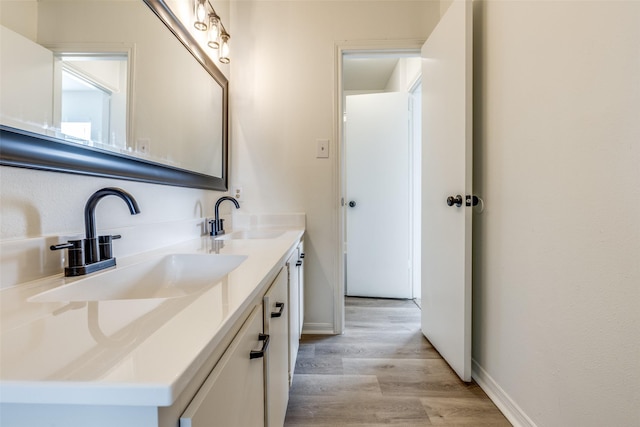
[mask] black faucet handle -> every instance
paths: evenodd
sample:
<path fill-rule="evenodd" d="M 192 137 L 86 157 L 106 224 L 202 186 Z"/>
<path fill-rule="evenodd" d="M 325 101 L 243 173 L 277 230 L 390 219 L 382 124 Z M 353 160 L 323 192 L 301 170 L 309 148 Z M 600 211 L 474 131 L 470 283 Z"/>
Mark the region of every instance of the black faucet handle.
<path fill-rule="evenodd" d="M 84 240 L 72 240 L 68 242 L 56 245 L 49 246 L 51 250 L 55 250 L 68 249 L 68 264 L 70 268 L 81 266 L 83 266 L 85 261 L 85 257 L 84 252 L 85 244 Z"/>
<path fill-rule="evenodd" d="M 72 243 L 68 242 L 60 244 L 50 246 L 50 250 L 54 251 L 56 250 L 60 250 L 64 249 L 73 248 L 74 246 Z"/>
<path fill-rule="evenodd" d="M 120 235 L 103 235 L 98 237 L 99 255 L 101 261 L 113 258 L 112 245 L 112 240 L 120 239 L 123 237 Z"/>

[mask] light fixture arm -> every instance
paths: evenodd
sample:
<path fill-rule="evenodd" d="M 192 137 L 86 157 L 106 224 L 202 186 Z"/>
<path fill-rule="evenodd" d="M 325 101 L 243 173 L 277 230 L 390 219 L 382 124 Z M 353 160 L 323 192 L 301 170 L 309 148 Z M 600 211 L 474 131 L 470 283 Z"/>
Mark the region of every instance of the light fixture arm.
<path fill-rule="evenodd" d="M 220 17 L 215 10 L 209 1 L 208 2 L 210 9 L 211 7 L 212 14 L 218 18 L 218 21 L 220 26 L 220 30 L 221 34 L 227 33 L 228 34 Z"/>

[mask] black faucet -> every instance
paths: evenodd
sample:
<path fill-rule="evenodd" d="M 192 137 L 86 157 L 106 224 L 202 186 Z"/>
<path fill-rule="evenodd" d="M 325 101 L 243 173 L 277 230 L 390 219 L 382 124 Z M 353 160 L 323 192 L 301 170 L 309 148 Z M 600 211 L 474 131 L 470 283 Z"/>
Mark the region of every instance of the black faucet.
<path fill-rule="evenodd" d="M 223 219 L 220 219 L 219 212 L 219 207 L 222 202 L 226 200 L 232 201 L 237 209 L 241 208 L 238 202 L 235 198 L 228 196 L 223 196 L 217 200 L 214 211 L 215 215 L 215 219 L 210 221 L 211 227 L 210 235 L 213 236 L 223 235 L 225 232 L 223 225 Z"/>
<path fill-rule="evenodd" d="M 65 270 L 65 276 L 80 276 L 111 267 L 116 265 L 116 261 L 112 254 L 112 240 L 121 238 L 121 235 L 107 235 L 96 237 L 95 210 L 98 203 L 102 198 L 112 195 L 119 197 L 125 202 L 132 215 L 139 214 L 140 210 L 135 199 L 132 195 L 121 189 L 110 187 L 96 191 L 88 200 L 84 210 L 85 232 L 85 239 L 79 240 L 72 240 L 66 243 L 50 246 L 50 250 L 69 249 L 69 265 Z"/>

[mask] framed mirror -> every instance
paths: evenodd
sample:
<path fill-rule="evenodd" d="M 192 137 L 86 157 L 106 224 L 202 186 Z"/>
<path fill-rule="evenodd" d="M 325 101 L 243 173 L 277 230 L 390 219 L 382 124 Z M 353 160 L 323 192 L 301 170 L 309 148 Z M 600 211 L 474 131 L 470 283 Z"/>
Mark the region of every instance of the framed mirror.
<path fill-rule="evenodd" d="M 3 98 L 0 107 L 0 161 L 2 165 L 222 191 L 227 190 L 228 162 L 228 81 L 164 0 L 118 1 L 44 0 L 37 2 L 37 43 L 3 26 L 1 39 L 2 88 Z"/>

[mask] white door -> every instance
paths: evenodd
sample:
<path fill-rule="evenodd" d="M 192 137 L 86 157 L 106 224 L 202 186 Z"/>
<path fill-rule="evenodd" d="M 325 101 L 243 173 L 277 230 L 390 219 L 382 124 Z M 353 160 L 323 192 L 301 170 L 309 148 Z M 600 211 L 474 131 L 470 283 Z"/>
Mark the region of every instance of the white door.
<path fill-rule="evenodd" d="M 409 133 L 408 93 L 380 93 L 378 94 L 354 95 L 346 97 L 345 149 L 346 163 L 346 246 L 347 250 L 346 271 L 346 294 L 352 296 L 399 298 L 411 298 L 410 261 L 409 146 Z"/>
<path fill-rule="evenodd" d="M 471 380 L 471 223 L 472 208 L 465 206 L 465 196 L 472 193 L 472 0 L 455 0 L 432 33 L 422 48 L 423 66 L 423 127 L 422 274 L 422 330 L 424 334 L 464 382 Z M 448 206 L 447 197 L 462 196 L 462 206 Z"/>

